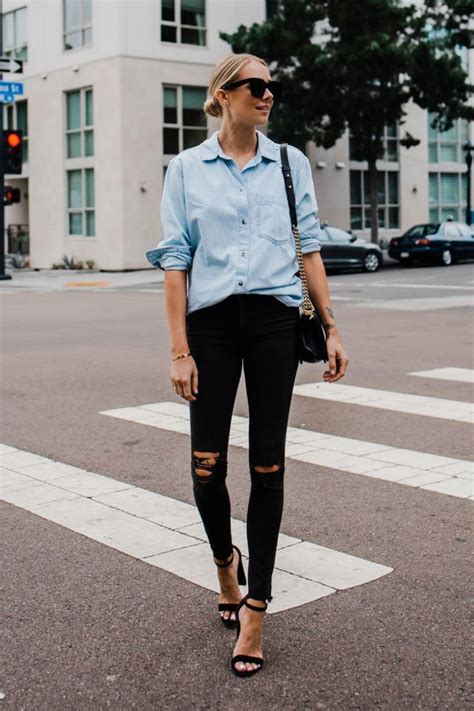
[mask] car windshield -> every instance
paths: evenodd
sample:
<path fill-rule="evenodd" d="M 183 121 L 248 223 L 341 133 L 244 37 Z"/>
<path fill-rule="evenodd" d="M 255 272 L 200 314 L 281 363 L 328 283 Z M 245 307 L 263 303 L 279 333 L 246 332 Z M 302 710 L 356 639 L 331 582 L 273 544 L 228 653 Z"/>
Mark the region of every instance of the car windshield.
<path fill-rule="evenodd" d="M 430 223 L 424 224 L 416 225 L 403 234 L 404 237 L 423 237 L 427 235 L 431 235 L 436 233 L 439 228 L 439 224 Z"/>

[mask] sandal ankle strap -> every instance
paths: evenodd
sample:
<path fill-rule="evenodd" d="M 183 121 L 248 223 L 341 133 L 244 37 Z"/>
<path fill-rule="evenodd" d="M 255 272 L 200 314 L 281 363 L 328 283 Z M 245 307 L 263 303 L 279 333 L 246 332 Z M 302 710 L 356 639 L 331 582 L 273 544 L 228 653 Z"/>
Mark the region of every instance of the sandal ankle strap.
<path fill-rule="evenodd" d="M 215 565 L 219 567 L 227 567 L 233 562 L 234 558 L 234 551 L 232 551 L 232 556 L 230 560 L 222 563 L 218 563 L 214 558 Z"/>
<path fill-rule="evenodd" d="M 264 607 L 260 607 L 256 606 L 251 603 L 248 602 L 247 598 L 245 598 L 245 605 L 249 608 L 256 611 L 260 612 L 264 612 L 267 608 L 268 606 L 266 602 L 264 603 L 265 605 Z"/>

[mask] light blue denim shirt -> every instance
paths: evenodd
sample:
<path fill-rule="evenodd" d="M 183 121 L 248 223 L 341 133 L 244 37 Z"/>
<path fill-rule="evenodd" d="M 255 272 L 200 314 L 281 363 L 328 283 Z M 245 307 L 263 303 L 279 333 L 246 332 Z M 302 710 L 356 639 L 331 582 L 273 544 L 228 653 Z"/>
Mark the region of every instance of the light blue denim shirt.
<path fill-rule="evenodd" d="M 278 145 L 258 130 L 258 151 L 241 170 L 234 160 L 223 152 L 215 131 L 212 136 L 197 146 L 185 150 L 170 160 L 165 176 L 161 205 L 161 216 L 164 239 L 153 249 L 146 251 L 146 257 L 150 264 L 163 270 L 184 270 L 188 272 L 187 313 L 215 304 L 233 294 L 262 294 L 273 295 L 287 306 L 300 306 L 303 301 L 301 281 L 297 275 L 298 265 Z M 321 250 L 318 209 L 309 161 L 298 148 L 288 145 L 288 154 L 292 173 L 303 254 Z"/>

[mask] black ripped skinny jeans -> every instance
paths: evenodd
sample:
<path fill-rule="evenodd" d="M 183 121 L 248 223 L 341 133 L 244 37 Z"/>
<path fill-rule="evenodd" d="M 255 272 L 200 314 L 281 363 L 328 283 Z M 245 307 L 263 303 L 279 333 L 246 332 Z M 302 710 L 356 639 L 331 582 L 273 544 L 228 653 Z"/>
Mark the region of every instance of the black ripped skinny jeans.
<path fill-rule="evenodd" d="M 247 538 L 249 551 L 248 590 L 249 597 L 264 601 L 272 600 L 271 585 L 284 499 L 285 443 L 293 387 L 298 366 L 298 346 L 299 308 L 286 306 L 272 295 L 250 294 L 234 294 L 216 304 L 196 310 L 186 316 L 186 328 L 189 347 L 197 366 L 199 381 L 197 400 L 189 401 L 191 433 L 191 469 L 194 495 L 213 554 L 219 560 L 228 559 L 232 555 L 231 508 L 225 480 L 227 475 L 227 456 L 232 413 L 243 362 L 249 411 L 249 463 L 251 486 L 247 515 Z M 272 467 L 274 471 L 258 471 Z M 196 451 L 205 455 L 197 456 Z"/>

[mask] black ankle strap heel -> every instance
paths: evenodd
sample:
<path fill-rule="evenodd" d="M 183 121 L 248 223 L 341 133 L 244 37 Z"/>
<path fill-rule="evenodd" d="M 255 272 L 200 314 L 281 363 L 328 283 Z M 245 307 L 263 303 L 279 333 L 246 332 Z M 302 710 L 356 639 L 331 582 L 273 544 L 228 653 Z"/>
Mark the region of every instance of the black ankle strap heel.
<path fill-rule="evenodd" d="M 243 586 L 247 584 L 247 582 L 242 560 L 242 555 L 240 549 L 235 545 L 232 547 L 238 552 L 239 556 L 239 560 L 237 572 L 238 584 Z M 227 567 L 233 563 L 234 557 L 234 552 L 232 552 L 232 558 L 228 561 L 221 563 L 214 561 L 217 567 Z"/>
<path fill-rule="evenodd" d="M 239 676 L 249 676 L 261 670 L 263 666 L 264 662 L 263 658 L 247 655 L 239 654 L 231 658 L 231 668 L 234 673 Z M 237 632 L 237 637 L 236 641 L 237 643 L 240 633 L 240 624 L 238 612 L 243 605 L 247 606 L 250 609 L 260 612 L 266 612 L 268 605 L 265 601 L 264 607 L 257 606 L 248 602 L 248 594 L 243 597 L 236 610 Z M 239 670 L 234 666 L 238 661 L 258 664 L 257 668 L 250 670 Z"/>
<path fill-rule="evenodd" d="M 245 586 L 247 582 L 242 560 L 242 556 L 241 552 L 237 546 L 233 544 L 233 548 L 239 553 L 239 561 L 237 571 L 237 575 L 238 585 Z M 218 612 L 228 611 L 235 613 L 239 603 L 218 603 Z M 227 619 L 219 614 L 219 616 L 223 624 L 228 627 L 235 627 L 237 620 L 230 617 Z M 234 561 L 234 551 L 232 551 L 232 557 L 230 560 L 223 563 L 219 563 L 214 560 L 217 567 L 228 567 Z"/>
<path fill-rule="evenodd" d="M 266 602 L 265 601 L 265 606 L 263 607 L 256 606 L 248 602 L 247 595 L 245 598 L 245 605 L 249 608 L 256 611 L 262 612 L 266 611 L 266 610 L 268 606 Z"/>

